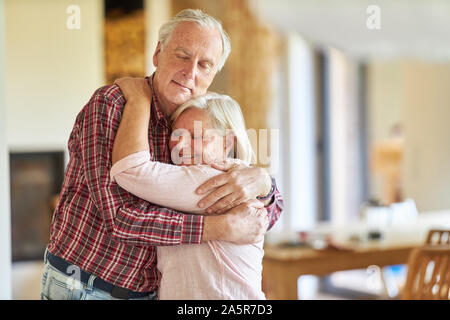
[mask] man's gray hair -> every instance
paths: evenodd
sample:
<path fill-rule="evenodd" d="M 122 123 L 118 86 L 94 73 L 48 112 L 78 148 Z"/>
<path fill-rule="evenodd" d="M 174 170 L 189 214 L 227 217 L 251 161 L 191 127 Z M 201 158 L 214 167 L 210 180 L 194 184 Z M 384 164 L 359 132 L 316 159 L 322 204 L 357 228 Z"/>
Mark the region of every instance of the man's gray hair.
<path fill-rule="evenodd" d="M 220 59 L 217 67 L 217 71 L 220 71 L 224 65 L 231 51 L 231 46 L 229 36 L 223 28 L 221 22 L 220 22 L 211 16 L 198 9 L 186 9 L 181 11 L 176 15 L 169 21 L 160 27 L 158 40 L 161 44 L 163 51 L 166 46 L 171 36 L 173 31 L 180 22 L 194 22 L 198 24 L 202 27 L 213 28 L 217 29 L 221 34 L 223 49 L 222 55 Z"/>

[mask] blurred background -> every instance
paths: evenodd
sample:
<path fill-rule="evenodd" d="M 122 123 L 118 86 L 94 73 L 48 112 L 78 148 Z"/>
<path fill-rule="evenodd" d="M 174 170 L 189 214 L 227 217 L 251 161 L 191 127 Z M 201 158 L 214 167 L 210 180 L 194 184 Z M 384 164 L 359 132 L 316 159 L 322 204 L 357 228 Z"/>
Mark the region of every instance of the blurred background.
<path fill-rule="evenodd" d="M 134 1 L 104 0 L 0 0 L 0 299 L 38 299 L 43 255 L 49 236 L 49 226 L 68 160 L 67 142 L 77 114 L 97 88 L 123 76 L 145 77 L 153 72 L 152 59 L 159 27 L 173 15 L 185 8 L 199 8 L 221 20 L 231 39 L 232 52 L 224 68 L 216 77 L 210 89 L 230 95 L 240 103 L 248 127 L 269 139 L 269 147 L 258 146 L 260 164 L 266 167 L 276 179 L 285 200 L 285 210 L 275 226 L 266 236 L 266 244 L 320 250 L 325 246 L 348 250 L 360 246 L 413 246 L 424 242 L 429 230 L 450 228 L 450 60 L 450 2 L 443 0 L 389 1 L 341 0 L 138 0 Z M 406 262 L 376 269 L 367 267 L 350 271 L 339 270 L 325 275 L 303 275 L 297 279 L 298 299 L 336 299 L 397 298 L 407 272 Z"/>

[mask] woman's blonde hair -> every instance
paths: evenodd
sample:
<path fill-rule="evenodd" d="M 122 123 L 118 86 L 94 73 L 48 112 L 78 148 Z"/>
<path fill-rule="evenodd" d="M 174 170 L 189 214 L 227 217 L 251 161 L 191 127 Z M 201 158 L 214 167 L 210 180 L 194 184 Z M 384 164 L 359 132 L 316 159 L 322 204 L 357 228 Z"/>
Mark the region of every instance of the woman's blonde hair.
<path fill-rule="evenodd" d="M 192 108 L 198 108 L 206 111 L 215 129 L 219 129 L 224 136 L 231 130 L 236 139 L 234 146 L 234 158 L 242 160 L 247 164 L 252 163 L 255 159 L 255 155 L 247 133 L 244 119 L 239 105 L 235 100 L 228 96 L 212 92 L 208 92 L 207 94 L 196 97 L 186 102 L 176 109 L 176 111 L 171 115 L 172 124 L 174 124 L 177 118 L 186 110 Z"/>

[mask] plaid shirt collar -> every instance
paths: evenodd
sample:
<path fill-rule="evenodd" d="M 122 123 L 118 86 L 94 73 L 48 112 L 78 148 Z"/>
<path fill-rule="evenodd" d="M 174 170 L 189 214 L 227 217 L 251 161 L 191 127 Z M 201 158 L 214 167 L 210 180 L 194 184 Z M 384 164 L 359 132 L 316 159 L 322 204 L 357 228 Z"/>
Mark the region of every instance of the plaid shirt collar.
<path fill-rule="evenodd" d="M 150 123 L 153 128 L 155 128 L 159 125 L 161 125 L 170 129 L 169 121 L 168 120 L 164 115 L 162 111 L 155 91 L 153 85 L 153 79 L 155 74 L 154 73 L 150 76 L 146 77 L 147 80 L 152 94 L 151 115 Z"/>

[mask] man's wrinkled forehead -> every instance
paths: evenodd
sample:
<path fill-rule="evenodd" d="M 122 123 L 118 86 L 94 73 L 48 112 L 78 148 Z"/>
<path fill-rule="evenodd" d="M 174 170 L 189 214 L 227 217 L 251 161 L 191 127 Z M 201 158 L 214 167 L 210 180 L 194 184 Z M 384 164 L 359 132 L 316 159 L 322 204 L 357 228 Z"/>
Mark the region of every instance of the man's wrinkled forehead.
<path fill-rule="evenodd" d="M 205 27 L 193 22 L 181 22 L 173 31 L 171 36 L 168 41 L 168 46 L 173 50 L 181 50 L 188 54 L 192 54 L 193 49 L 198 46 L 207 49 L 203 51 L 218 50 L 220 55 L 222 54 L 223 48 L 221 35 L 219 30 L 213 27 Z"/>

